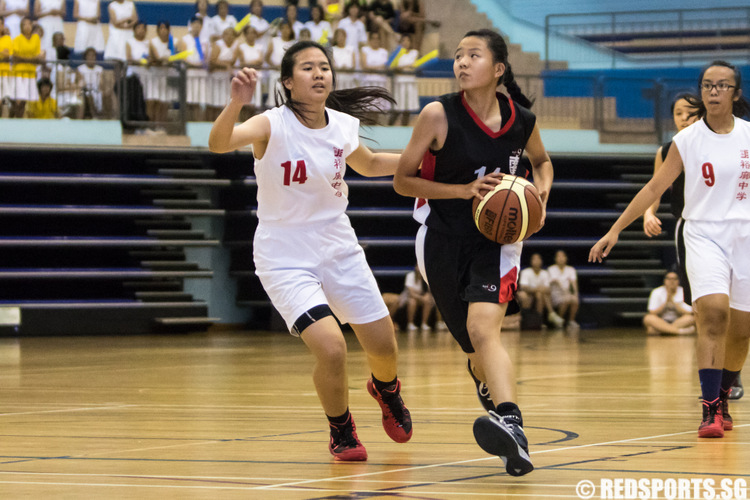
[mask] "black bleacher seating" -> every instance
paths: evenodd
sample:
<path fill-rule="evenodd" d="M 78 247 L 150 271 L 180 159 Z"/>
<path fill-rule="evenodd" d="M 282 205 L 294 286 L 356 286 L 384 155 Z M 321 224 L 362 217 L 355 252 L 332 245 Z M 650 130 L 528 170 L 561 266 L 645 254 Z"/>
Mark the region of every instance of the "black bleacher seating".
<path fill-rule="evenodd" d="M 208 317 L 208 305 L 184 292 L 183 281 L 188 278 L 217 279 L 214 272 L 188 260 L 185 250 L 190 247 L 226 248 L 231 254 L 230 279 L 237 280 L 237 297 L 226 298 L 252 310 L 250 326 L 267 327 L 276 323 L 268 300 L 255 274 L 252 259 L 252 238 L 257 225 L 255 187 L 250 153 L 219 155 L 188 150 L 164 151 L 88 148 L 5 148 L 0 178 L 0 305 L 20 305 L 23 316 L 22 334 L 133 333 L 181 329 L 204 329 L 217 319 Z M 532 252 L 540 252 L 548 266 L 558 248 L 566 249 L 571 265 L 577 267 L 582 298 L 581 323 L 586 326 L 634 323 L 643 312 L 649 291 L 660 283 L 663 272 L 673 261 L 672 241 L 667 234 L 651 240 L 642 235 L 640 220 L 625 232 L 609 260 L 601 266 L 586 263 L 589 247 L 603 234 L 651 173 L 652 155 L 554 155 L 555 179 L 545 228 L 525 243 L 523 266 Z M 394 193 L 390 179 L 365 179 L 350 171 L 346 174 L 350 189 L 350 207 L 348 213 L 383 292 L 401 292 L 405 274 L 414 266 L 414 239 L 418 226 L 411 216 L 413 201 Z M 223 234 L 207 234 L 192 224 L 192 216 L 223 218 Z M 672 223 L 670 215 L 660 213 L 668 233 Z"/>

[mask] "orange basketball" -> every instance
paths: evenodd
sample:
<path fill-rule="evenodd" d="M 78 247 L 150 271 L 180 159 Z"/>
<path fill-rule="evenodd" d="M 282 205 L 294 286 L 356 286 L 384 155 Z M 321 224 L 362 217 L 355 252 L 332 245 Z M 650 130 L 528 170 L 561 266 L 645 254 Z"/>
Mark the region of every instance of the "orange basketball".
<path fill-rule="evenodd" d="M 472 208 L 474 221 L 478 229 L 486 238 L 501 244 L 509 244 L 524 240 L 536 232 L 541 227 L 542 202 L 537 190 L 532 183 L 523 178 L 506 174 L 502 178 L 500 183 L 481 200 L 474 198 Z"/>

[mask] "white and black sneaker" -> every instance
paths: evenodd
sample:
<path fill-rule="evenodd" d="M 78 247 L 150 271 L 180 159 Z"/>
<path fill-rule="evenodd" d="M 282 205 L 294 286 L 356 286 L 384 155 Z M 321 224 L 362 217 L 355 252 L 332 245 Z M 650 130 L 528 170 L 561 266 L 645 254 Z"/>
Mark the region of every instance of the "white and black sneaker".
<path fill-rule="evenodd" d="M 475 384 L 479 401 L 483 408 L 487 411 L 494 411 L 496 407 L 491 398 L 489 389 L 487 385 L 483 382 L 478 379 L 474 374 L 471 367 L 471 362 L 469 359 L 467 366 L 469 372 Z"/>
<path fill-rule="evenodd" d="M 503 460 L 508 474 L 514 476 L 520 476 L 530 473 L 534 468 L 530 459 L 528 448 L 528 442 L 523 430 L 521 417 L 513 414 L 500 416 L 494 411 L 489 411 L 489 416 L 483 416 L 476 419 L 474 423 L 473 430 L 476 441 L 483 450 L 490 454 L 499 456 Z"/>

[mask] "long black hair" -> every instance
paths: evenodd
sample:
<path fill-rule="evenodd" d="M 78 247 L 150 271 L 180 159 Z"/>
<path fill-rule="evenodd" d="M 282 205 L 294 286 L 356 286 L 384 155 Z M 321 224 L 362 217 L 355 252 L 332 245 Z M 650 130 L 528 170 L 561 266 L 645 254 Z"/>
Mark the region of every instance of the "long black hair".
<path fill-rule="evenodd" d="M 495 63 L 503 63 L 505 66 L 505 71 L 498 81 L 498 85 L 502 83 L 506 88 L 509 94 L 514 101 L 520 105 L 528 109 L 532 108 L 533 102 L 522 91 L 515 80 L 508 58 L 508 49 L 507 44 L 502 36 L 495 31 L 488 29 L 481 29 L 467 32 L 463 38 L 476 37 L 484 39 L 493 55 L 493 59 Z"/>
<path fill-rule="evenodd" d="M 702 91 L 701 87 L 705 73 L 710 67 L 725 67 L 730 69 L 734 72 L 735 86 L 732 94 L 736 96 L 738 92 L 741 92 L 742 80 L 742 75 L 738 68 L 728 62 L 721 60 L 715 60 L 703 68 L 698 79 L 697 89 L 698 91 L 698 96 L 702 96 Z M 750 116 L 750 104 L 744 96 L 740 95 L 739 99 L 733 102 L 733 107 L 732 111 L 733 115 L 741 118 Z M 689 95 L 684 98 L 696 109 L 690 116 L 697 116 L 702 119 L 706 114 L 706 108 L 701 97 L 698 97 Z"/>
<path fill-rule="evenodd" d="M 280 69 L 280 79 L 282 83 L 287 79 L 292 77 L 296 56 L 300 52 L 308 48 L 316 48 L 325 54 L 331 69 L 333 84 L 333 88 L 326 101 L 326 107 L 348 114 L 357 118 L 365 125 L 371 125 L 376 123 L 376 119 L 370 115 L 374 112 L 383 111 L 381 105 L 385 100 L 394 105 L 395 101 L 385 88 L 374 86 L 369 86 L 340 90 L 336 90 L 336 75 L 333 66 L 331 54 L 319 43 L 312 41 L 300 41 L 291 46 L 285 53 L 282 59 Z M 298 116 L 303 119 L 308 111 L 303 103 L 292 100 L 291 91 L 282 84 L 281 86 L 282 92 L 277 88 L 275 95 L 276 106 L 286 105 Z"/>

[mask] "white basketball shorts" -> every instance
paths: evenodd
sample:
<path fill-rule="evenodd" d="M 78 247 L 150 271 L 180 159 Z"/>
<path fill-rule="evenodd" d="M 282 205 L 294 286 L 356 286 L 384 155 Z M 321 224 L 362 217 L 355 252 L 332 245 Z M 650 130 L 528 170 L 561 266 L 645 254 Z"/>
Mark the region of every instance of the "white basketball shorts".
<path fill-rule="evenodd" d="M 730 308 L 750 312 L 750 221 L 738 220 L 718 221 L 706 221 L 686 220 L 684 230 L 684 237 L 686 249 L 686 265 L 693 301 L 703 296 L 711 294 L 724 294 L 729 296 Z"/>
<path fill-rule="evenodd" d="M 254 239 L 254 259 L 257 274 L 265 290 L 291 332 L 295 321 L 304 313 L 313 307 L 324 304 L 328 305 L 341 323 L 365 324 L 384 318 L 389 314 L 375 279 L 347 216 L 343 215 L 333 221 L 309 224 L 304 227 L 259 223 Z"/>

